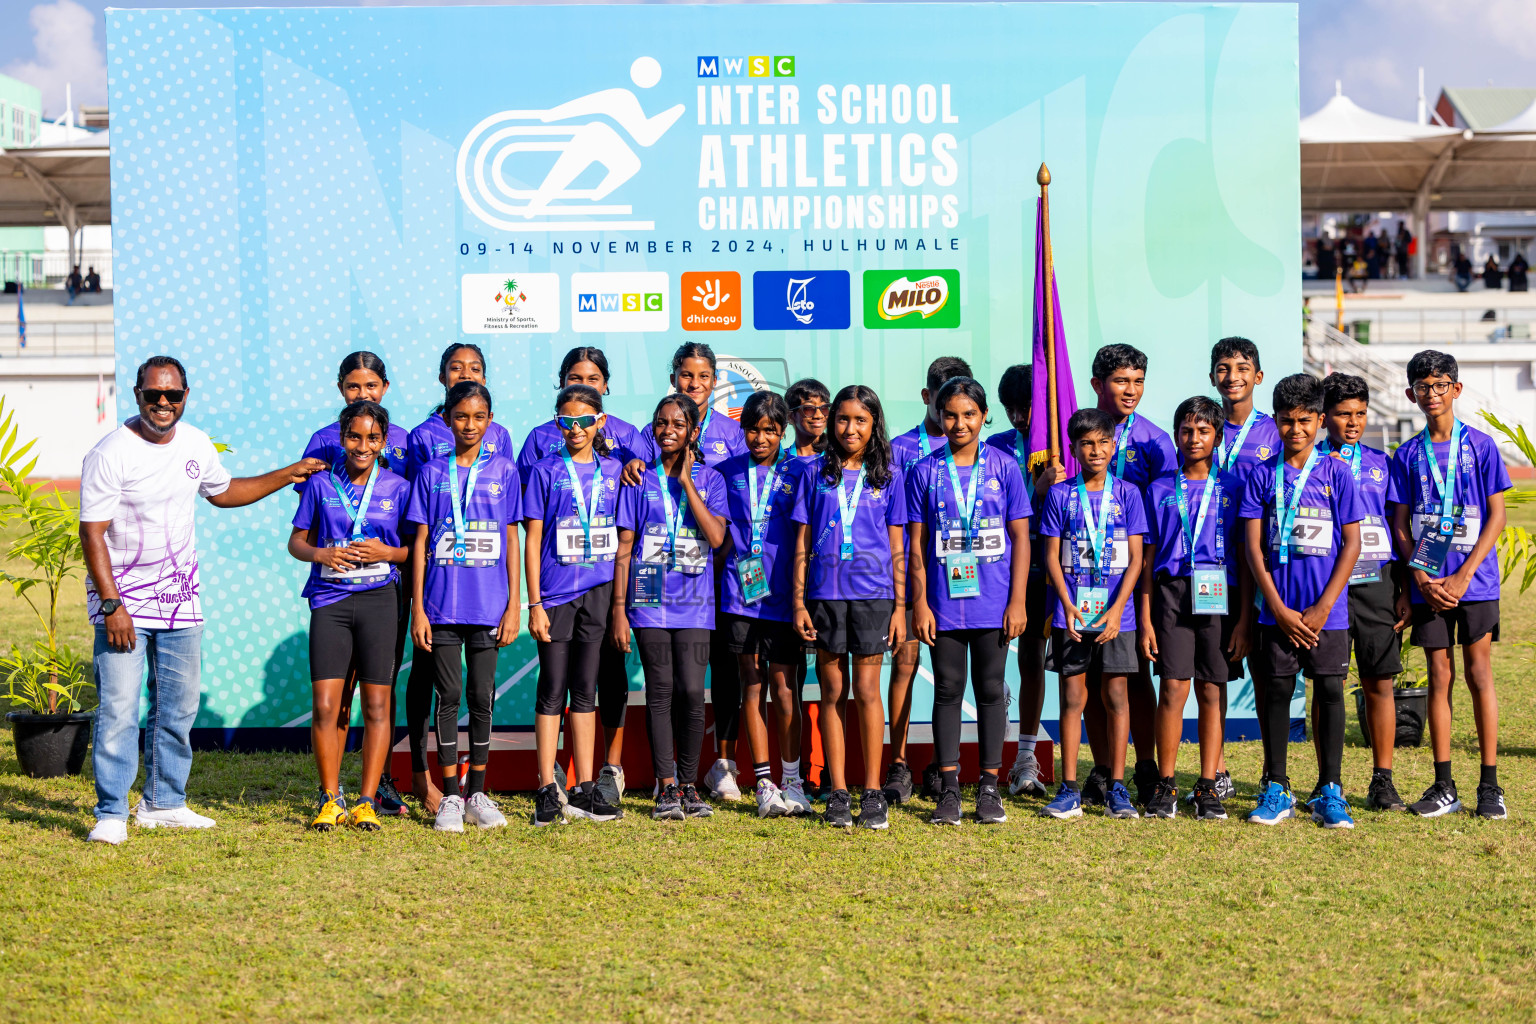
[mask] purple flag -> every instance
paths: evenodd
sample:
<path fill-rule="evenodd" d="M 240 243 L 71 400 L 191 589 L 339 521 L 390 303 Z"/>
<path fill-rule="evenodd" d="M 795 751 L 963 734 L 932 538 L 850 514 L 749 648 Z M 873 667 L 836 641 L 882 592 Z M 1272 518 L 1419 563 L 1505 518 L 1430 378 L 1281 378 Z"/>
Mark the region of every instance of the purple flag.
<path fill-rule="evenodd" d="M 1058 294 L 1052 270 L 1049 279 L 1050 294 L 1047 300 L 1047 258 L 1048 230 L 1043 199 L 1037 199 L 1036 266 L 1034 288 L 1033 340 L 1031 363 L 1032 395 L 1030 425 L 1030 460 L 1032 465 L 1049 461 L 1049 430 L 1054 416 L 1061 453 L 1061 461 L 1069 477 L 1078 473 L 1078 465 L 1071 455 L 1067 427 L 1069 418 L 1078 410 Z M 1050 410 L 1046 331 L 1047 315 L 1051 318 L 1054 336 L 1052 340 L 1057 398 L 1055 410 Z"/>

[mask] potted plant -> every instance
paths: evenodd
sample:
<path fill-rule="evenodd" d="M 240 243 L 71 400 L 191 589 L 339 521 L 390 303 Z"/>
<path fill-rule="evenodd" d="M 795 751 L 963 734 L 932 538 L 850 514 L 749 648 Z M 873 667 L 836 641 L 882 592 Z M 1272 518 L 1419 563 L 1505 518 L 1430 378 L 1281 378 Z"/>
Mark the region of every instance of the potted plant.
<path fill-rule="evenodd" d="M 65 584 L 84 573 L 83 553 L 78 534 L 78 515 L 59 491 L 27 482 L 37 460 L 24 461 L 36 442 L 19 443 L 14 418 L 0 398 L 0 525 L 22 527 L 7 549 L 8 561 L 0 576 L 33 611 L 43 634 L 28 647 L 13 643 L 0 661 L 0 681 L 6 685 L 6 697 L 17 710 L 7 714 L 15 739 L 18 760 L 24 773 L 36 778 L 80 773 L 89 744 L 94 696 L 89 663 L 58 641 L 58 606 Z M 29 567 L 24 571 L 11 571 L 19 564 Z"/>
<path fill-rule="evenodd" d="M 1396 723 L 1394 747 L 1417 747 L 1422 745 L 1428 710 L 1428 696 L 1427 667 L 1422 652 L 1408 643 L 1408 635 L 1406 629 L 1400 639 L 1403 670 L 1395 679 L 1393 691 Z M 1354 690 L 1358 718 L 1367 748 L 1371 745 L 1371 732 L 1364 690 L 1357 685 Z"/>

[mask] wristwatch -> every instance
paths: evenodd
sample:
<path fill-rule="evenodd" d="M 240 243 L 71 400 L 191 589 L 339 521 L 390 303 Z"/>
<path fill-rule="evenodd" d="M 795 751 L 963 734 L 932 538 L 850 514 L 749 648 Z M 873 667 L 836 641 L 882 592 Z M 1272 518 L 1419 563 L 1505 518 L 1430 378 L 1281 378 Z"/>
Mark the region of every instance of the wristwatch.
<path fill-rule="evenodd" d="M 103 618 L 109 617 L 113 614 L 122 606 L 123 602 L 119 599 L 114 598 L 101 600 L 99 606 Z"/>

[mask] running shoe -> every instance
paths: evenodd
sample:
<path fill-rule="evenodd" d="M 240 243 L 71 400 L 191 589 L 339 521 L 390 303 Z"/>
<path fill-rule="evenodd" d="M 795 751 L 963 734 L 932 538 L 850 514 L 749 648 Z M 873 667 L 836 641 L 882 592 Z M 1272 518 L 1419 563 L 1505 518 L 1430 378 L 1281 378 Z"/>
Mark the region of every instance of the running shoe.
<path fill-rule="evenodd" d="M 1477 789 L 1477 800 L 1476 813 L 1478 817 L 1491 820 L 1502 820 L 1507 818 L 1507 810 L 1503 796 L 1503 789 L 1495 784 L 1480 784 Z"/>
<path fill-rule="evenodd" d="M 434 830 L 446 832 L 460 833 L 464 832 L 465 803 L 461 795 L 449 795 L 445 794 L 439 804 L 439 809 L 434 822 Z"/>
<path fill-rule="evenodd" d="M 653 800 L 660 797 L 663 787 L 659 778 L 653 783 Z M 677 766 L 675 760 L 671 766 L 671 776 L 675 781 L 678 777 Z"/>
<path fill-rule="evenodd" d="M 601 793 L 606 803 L 616 809 L 621 806 L 625 779 L 622 767 L 608 764 L 604 764 L 596 781 L 596 787 Z"/>
<path fill-rule="evenodd" d="M 975 810 L 976 820 L 982 824 L 1001 824 L 1007 821 L 1006 811 L 996 782 L 984 780 L 979 787 Z"/>
<path fill-rule="evenodd" d="M 623 816 L 622 809 L 609 802 L 600 784 L 590 781 L 579 786 L 569 794 L 569 801 L 564 810 L 567 817 L 573 817 L 602 822 L 611 821 Z"/>
<path fill-rule="evenodd" d="M 349 823 L 352 827 L 371 832 L 380 830 L 381 825 L 375 809 L 375 802 L 364 797 L 360 797 L 354 804 L 349 815 Z"/>
<path fill-rule="evenodd" d="M 1365 805 L 1368 810 L 1383 811 L 1406 811 L 1406 805 L 1399 795 L 1391 778 L 1374 772 L 1366 796 Z"/>
<path fill-rule="evenodd" d="M 318 814 L 311 823 L 311 828 L 320 831 L 329 831 L 338 826 L 346 824 L 347 814 L 337 799 L 337 795 L 322 790 L 318 798 Z"/>
<path fill-rule="evenodd" d="M 1229 770 L 1216 773 L 1214 788 L 1217 796 L 1223 801 L 1233 798 L 1236 794 L 1236 788 Z"/>
<path fill-rule="evenodd" d="M 691 818 L 699 818 L 712 816 L 713 810 L 700 796 L 696 787 L 693 783 L 687 783 L 680 787 L 680 800 L 685 816 Z"/>
<path fill-rule="evenodd" d="M 1095 806 L 1104 806 L 1106 802 L 1109 779 L 1108 770 L 1102 766 L 1095 765 L 1082 786 L 1080 794 L 1081 800 L 1084 805 Z"/>
<path fill-rule="evenodd" d="M 769 818 L 783 816 L 789 814 L 789 808 L 780 789 L 768 778 L 762 778 L 757 780 L 755 791 L 757 807 L 757 815 L 761 818 Z"/>
<path fill-rule="evenodd" d="M 866 787 L 861 794 L 860 812 L 857 818 L 857 827 L 874 830 L 884 830 L 888 828 L 888 804 L 882 790 Z"/>
<path fill-rule="evenodd" d="M 378 785 L 374 802 L 378 812 L 386 816 L 409 816 L 409 810 L 397 788 L 391 776 L 383 776 Z"/>
<path fill-rule="evenodd" d="M 568 802 L 567 790 L 568 778 L 565 769 L 557 760 L 554 767 L 554 783 L 556 787 L 559 803 L 563 808 Z"/>
<path fill-rule="evenodd" d="M 787 781 L 782 791 L 782 796 L 787 808 L 787 813 L 793 816 L 809 815 L 813 813 L 812 804 L 805 791 L 803 782 L 798 778 L 794 778 Z"/>
<path fill-rule="evenodd" d="M 1169 819 L 1176 817 L 1177 813 L 1177 791 L 1172 778 L 1160 778 L 1157 784 L 1145 806 L 1148 816 Z"/>
<path fill-rule="evenodd" d="M 1038 810 L 1038 814 L 1064 820 L 1083 816 L 1081 791 L 1069 787 L 1063 783 L 1059 785 L 1056 797 Z"/>
<path fill-rule="evenodd" d="M 831 792 L 827 800 L 827 809 L 824 813 L 823 818 L 829 825 L 839 828 L 848 828 L 853 826 L 853 818 L 851 812 L 851 797 L 847 789 L 839 789 Z"/>
<path fill-rule="evenodd" d="M 1274 825 L 1288 818 L 1294 818 L 1295 798 L 1288 788 L 1277 782 L 1271 781 L 1261 794 L 1258 804 L 1248 816 L 1247 821 L 1264 825 Z"/>
<path fill-rule="evenodd" d="M 1152 798 L 1156 795 L 1161 778 L 1156 762 L 1148 760 L 1136 761 L 1133 771 L 1133 784 L 1136 789 L 1135 805 L 1145 807 Z"/>
<path fill-rule="evenodd" d="M 1316 802 L 1320 800 L 1322 796 L 1323 785 L 1320 780 L 1315 784 L 1314 788 L 1304 802 L 1305 806 L 1310 810 Z"/>
<path fill-rule="evenodd" d="M 921 777 L 922 781 L 920 795 L 926 798 L 937 800 L 941 796 L 942 774 L 939 765 L 935 762 L 931 762 L 923 771 Z"/>
<path fill-rule="evenodd" d="M 203 829 L 216 827 L 216 822 L 208 817 L 197 813 L 187 806 L 165 809 L 151 807 L 146 801 L 141 799 L 132 809 L 134 820 L 139 827 L 152 830 L 159 827 Z"/>
<path fill-rule="evenodd" d="M 484 829 L 505 827 L 508 823 L 506 818 L 492 799 L 483 792 L 477 792 L 468 798 L 465 805 L 465 819 L 468 823 Z"/>
<path fill-rule="evenodd" d="M 652 815 L 653 819 L 662 820 L 684 820 L 686 816 L 682 805 L 680 789 L 675 782 L 663 787 L 656 800 Z"/>
<path fill-rule="evenodd" d="M 1309 804 L 1312 819 L 1323 828 L 1330 829 L 1344 828 L 1353 829 L 1354 821 L 1349 813 L 1348 806 L 1340 786 L 1333 782 L 1320 787 L 1320 795 Z"/>
<path fill-rule="evenodd" d="M 1008 780 L 1010 794 L 1015 796 L 1048 797 L 1049 793 L 1040 778 L 1040 767 L 1034 750 L 1029 742 L 1021 742 L 1016 759 L 1009 772 Z"/>
<path fill-rule="evenodd" d="M 913 776 L 909 766 L 903 761 L 892 761 L 888 768 L 884 782 L 881 788 L 884 798 L 889 804 L 902 805 L 913 798 Z"/>
<path fill-rule="evenodd" d="M 930 824 L 942 826 L 958 826 L 962 819 L 962 813 L 960 793 L 958 789 L 945 788 L 940 792 L 935 809 L 930 816 Z"/>
<path fill-rule="evenodd" d="M 1437 780 L 1424 793 L 1420 800 L 1408 808 L 1411 812 L 1424 817 L 1436 817 L 1460 811 L 1462 807 L 1454 782 L 1442 782 Z"/>
<path fill-rule="evenodd" d="M 1137 819 L 1139 815 L 1127 789 L 1122 781 L 1112 781 L 1106 791 L 1105 812 L 1106 816 L 1119 819 Z"/>
<path fill-rule="evenodd" d="M 1194 800 L 1194 815 L 1197 820 L 1226 820 L 1228 816 L 1218 791 L 1214 785 L 1201 787 L 1198 783 L 1193 792 Z"/>
<path fill-rule="evenodd" d="M 737 767 L 734 762 L 719 758 L 706 774 L 704 782 L 705 790 L 718 800 L 726 802 L 736 802 L 743 798 L 736 779 Z"/>
<path fill-rule="evenodd" d="M 541 827 L 563 823 L 562 807 L 557 789 L 553 782 L 540 788 L 535 795 L 535 812 L 533 820 L 534 827 Z"/>

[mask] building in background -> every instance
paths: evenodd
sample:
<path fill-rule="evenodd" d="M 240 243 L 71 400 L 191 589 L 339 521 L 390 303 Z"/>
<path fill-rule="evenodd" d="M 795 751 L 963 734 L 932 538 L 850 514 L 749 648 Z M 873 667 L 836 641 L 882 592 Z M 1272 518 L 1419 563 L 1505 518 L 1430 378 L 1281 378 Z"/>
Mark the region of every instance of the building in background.
<path fill-rule="evenodd" d="M 40 132 L 41 116 L 41 89 L 5 75 L 0 75 L 0 149 L 24 148 L 34 145 Z M 45 242 L 44 227 L 0 227 L 0 281 L 22 281 L 28 284 L 41 277 Z"/>
<path fill-rule="evenodd" d="M 1442 89 L 1434 108 L 1434 121 L 1442 126 L 1459 129 L 1470 129 L 1475 132 L 1486 131 L 1514 119 L 1536 102 L 1536 88 L 1473 88 L 1450 87 Z"/>

